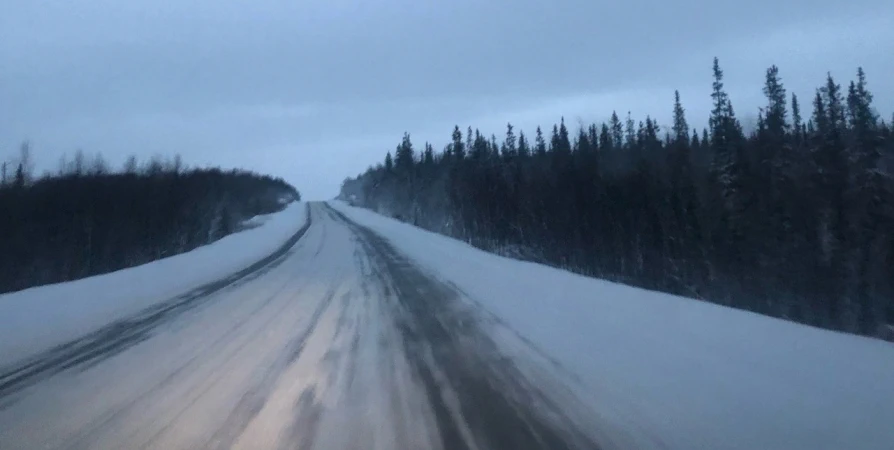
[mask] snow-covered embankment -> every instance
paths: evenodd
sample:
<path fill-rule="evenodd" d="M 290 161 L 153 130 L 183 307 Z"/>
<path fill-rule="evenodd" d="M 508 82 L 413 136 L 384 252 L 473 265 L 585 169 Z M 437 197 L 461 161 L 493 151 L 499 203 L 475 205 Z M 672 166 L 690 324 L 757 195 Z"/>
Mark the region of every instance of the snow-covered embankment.
<path fill-rule="evenodd" d="M 189 290 L 226 277 L 247 267 L 276 251 L 303 226 L 307 219 L 305 203 L 296 202 L 288 205 L 283 211 L 250 219 L 252 228 L 227 236 L 213 243 L 188 252 L 119 271 L 64 283 L 42 286 L 0 296 L 0 368 L 83 335 L 116 320 L 127 317 L 155 304 L 182 294 Z"/>

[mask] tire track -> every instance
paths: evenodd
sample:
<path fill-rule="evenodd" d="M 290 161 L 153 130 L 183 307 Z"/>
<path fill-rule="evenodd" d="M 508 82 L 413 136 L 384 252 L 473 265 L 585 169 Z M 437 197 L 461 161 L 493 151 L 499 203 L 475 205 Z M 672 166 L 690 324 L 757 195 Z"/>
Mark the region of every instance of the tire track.
<path fill-rule="evenodd" d="M 457 291 L 425 274 L 401 255 L 386 241 L 371 231 L 354 223 L 327 205 L 331 212 L 353 230 L 376 267 L 372 271 L 386 291 L 393 291 L 392 317 L 403 338 L 404 351 L 425 391 L 436 418 L 443 449 L 537 450 L 542 449 L 572 450 L 577 449 L 600 449 L 599 445 L 587 433 L 565 417 L 560 405 L 555 404 L 508 359 L 501 354 L 496 343 L 491 339 L 478 313 L 465 305 Z"/>
<path fill-rule="evenodd" d="M 312 335 L 320 321 L 321 317 L 330 306 L 339 286 L 337 282 L 333 282 L 324 296 L 313 312 L 309 323 L 305 329 L 291 340 L 277 359 L 265 370 L 263 375 L 253 387 L 244 393 L 233 410 L 228 414 L 227 418 L 215 434 L 206 448 L 211 449 L 227 449 L 231 448 L 251 422 L 259 413 L 276 386 L 279 379 L 290 365 L 299 358 L 305 347 L 307 339 Z"/>

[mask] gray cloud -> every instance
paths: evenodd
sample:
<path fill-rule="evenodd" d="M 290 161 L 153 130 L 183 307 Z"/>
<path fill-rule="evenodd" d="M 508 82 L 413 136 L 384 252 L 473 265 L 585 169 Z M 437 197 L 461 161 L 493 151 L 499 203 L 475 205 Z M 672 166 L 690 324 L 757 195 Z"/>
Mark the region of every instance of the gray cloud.
<path fill-rule="evenodd" d="M 442 146 L 454 124 L 472 124 L 497 135 L 509 119 L 531 133 L 538 122 L 546 127 L 564 114 L 569 122 L 603 120 L 613 110 L 668 119 L 673 89 L 680 89 L 693 124 L 703 124 L 709 101 L 711 57 L 719 56 L 727 74 L 727 84 L 739 114 L 751 115 L 762 102 L 760 86 L 765 68 L 778 63 L 787 87 L 808 99 L 828 70 L 844 83 L 860 64 L 866 69 L 879 109 L 889 114 L 894 98 L 894 17 L 894 4 L 886 0 L 856 0 L 847 4 L 825 0 L 731 2 L 634 0 L 621 2 L 506 0 L 449 2 L 393 0 L 375 2 L 258 0 L 252 1 L 94 0 L 85 2 L 0 0 L 0 155 L 11 153 L 22 138 L 34 141 L 37 164 L 51 169 L 61 153 L 79 148 L 100 152 L 117 164 L 129 154 L 181 153 L 187 163 L 246 167 L 285 176 L 313 199 L 333 196 L 342 179 L 381 159 L 407 129 L 419 144 L 427 138 Z"/>

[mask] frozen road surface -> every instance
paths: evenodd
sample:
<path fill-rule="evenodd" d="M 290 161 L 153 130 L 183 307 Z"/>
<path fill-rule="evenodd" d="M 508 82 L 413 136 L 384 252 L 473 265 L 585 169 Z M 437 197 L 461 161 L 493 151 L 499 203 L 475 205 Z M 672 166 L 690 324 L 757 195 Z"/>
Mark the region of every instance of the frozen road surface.
<path fill-rule="evenodd" d="M 512 449 L 585 449 L 614 447 L 602 437 L 596 417 L 575 398 L 558 368 L 518 338 L 469 301 L 457 289 L 414 265 L 387 241 L 323 204 L 310 204 L 310 227 L 285 253 L 251 270 L 106 326 L 89 335 L 0 370 L 0 449 Z"/>

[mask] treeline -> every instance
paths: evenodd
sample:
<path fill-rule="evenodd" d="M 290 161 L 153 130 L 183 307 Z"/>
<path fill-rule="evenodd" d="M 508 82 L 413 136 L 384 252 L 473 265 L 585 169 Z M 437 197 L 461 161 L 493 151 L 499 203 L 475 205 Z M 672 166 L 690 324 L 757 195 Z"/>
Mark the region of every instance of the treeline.
<path fill-rule="evenodd" d="M 72 280 L 122 269 L 180 253 L 212 242 L 238 230 L 244 220 L 256 215 L 280 211 L 286 203 L 300 198 L 296 188 L 282 180 L 245 171 L 212 169 L 184 169 L 179 158 L 169 161 L 154 159 L 141 166 L 131 157 L 120 172 L 111 172 L 101 157 L 87 158 L 80 151 L 72 161 L 62 160 L 58 173 L 32 180 L 29 148 L 25 143 L 16 164 L 3 163 L 0 184 L 0 270 L 0 292 L 10 292 L 34 286 Z"/>
<path fill-rule="evenodd" d="M 777 66 L 767 70 L 763 91 L 768 103 L 760 109 L 755 130 L 744 131 L 724 88 L 722 70 L 714 59 L 713 107 L 707 129 L 690 129 L 678 92 L 673 107 L 673 123 L 665 128 L 649 117 L 639 122 L 613 114 L 607 123 L 591 124 L 570 133 L 563 119 L 547 136 L 538 128 L 532 138 L 509 125 L 501 142 L 476 130 L 455 128 L 450 143 L 439 153 L 428 143 L 417 153 L 408 134 L 382 164 L 343 184 L 342 197 L 355 203 L 469 242 L 484 249 L 524 259 L 548 263 L 596 277 L 710 301 L 827 328 L 870 335 L 889 333 L 894 319 L 894 144 L 891 127 L 876 112 L 862 69 L 844 90 L 830 75 L 812 98 L 813 113 L 804 118 L 798 96 L 786 94 Z"/>

